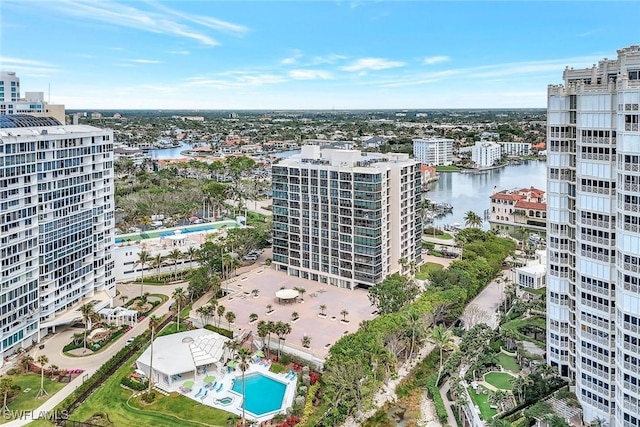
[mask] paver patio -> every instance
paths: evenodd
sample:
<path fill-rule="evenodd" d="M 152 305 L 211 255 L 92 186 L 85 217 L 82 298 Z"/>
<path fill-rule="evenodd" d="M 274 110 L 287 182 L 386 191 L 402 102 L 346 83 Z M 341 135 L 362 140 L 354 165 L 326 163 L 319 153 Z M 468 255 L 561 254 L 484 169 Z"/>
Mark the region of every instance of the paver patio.
<path fill-rule="evenodd" d="M 268 267 L 263 267 L 239 278 L 228 287 L 234 293 L 218 302 L 228 310 L 235 313 L 236 319 L 231 328 L 237 331 L 245 328 L 251 331 L 257 336 L 257 321 L 249 324 L 249 314 L 256 313 L 261 321 L 281 321 L 291 324 L 292 332 L 287 336 L 285 345 L 302 349 L 301 339 L 306 335 L 311 338 L 310 348 L 305 351 L 323 359 L 328 353 L 327 344 L 331 345 L 346 333 L 356 332 L 361 321 L 373 319 L 375 308 L 368 299 L 368 291 L 362 289 L 350 290 L 291 276 Z M 305 289 L 304 302 L 280 303 L 274 294 L 283 287 L 289 288 L 300 287 Z M 319 317 L 320 307 L 323 303 L 327 307 L 325 311 L 326 318 Z M 346 317 L 348 324 L 341 322 L 342 316 L 340 312 L 346 309 L 349 313 Z M 299 314 L 299 319 L 293 323 L 291 315 L 294 311 Z M 267 307 L 270 303 L 275 311 L 267 316 Z M 259 289 L 259 294 L 257 298 L 251 295 L 252 289 Z M 229 327 L 224 319 L 220 322 L 222 327 Z M 272 334 L 272 344 L 275 339 Z"/>

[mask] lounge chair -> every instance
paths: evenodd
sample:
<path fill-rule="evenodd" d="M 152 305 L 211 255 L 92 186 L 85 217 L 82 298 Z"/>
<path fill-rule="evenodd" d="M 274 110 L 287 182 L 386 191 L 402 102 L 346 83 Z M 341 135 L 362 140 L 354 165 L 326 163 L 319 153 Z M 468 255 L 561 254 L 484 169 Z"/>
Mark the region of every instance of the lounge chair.
<path fill-rule="evenodd" d="M 216 393 L 220 392 L 223 386 L 223 383 L 221 382 L 218 387 L 215 391 Z"/>
<path fill-rule="evenodd" d="M 208 393 L 208 390 L 205 390 L 205 392 L 200 399 L 203 400 L 205 399 Z"/>
<path fill-rule="evenodd" d="M 217 381 L 215 381 L 209 385 L 209 387 L 211 390 L 215 390 L 215 389 L 217 385 Z"/>
<path fill-rule="evenodd" d="M 201 387 L 194 397 L 196 398 L 199 397 L 203 390 Z"/>

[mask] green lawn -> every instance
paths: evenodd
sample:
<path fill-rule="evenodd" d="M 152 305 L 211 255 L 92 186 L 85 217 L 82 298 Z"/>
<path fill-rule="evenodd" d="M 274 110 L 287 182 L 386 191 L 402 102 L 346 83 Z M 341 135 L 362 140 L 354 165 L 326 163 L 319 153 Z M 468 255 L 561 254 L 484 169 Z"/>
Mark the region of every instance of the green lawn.
<path fill-rule="evenodd" d="M 118 426 L 159 427 L 214 425 L 212 426 L 226 426 L 230 417 L 235 419 L 235 415 L 198 403 L 191 399 L 180 395 L 166 397 L 159 394 L 157 399 L 152 405 L 142 405 L 133 399 L 127 401 L 133 392 L 120 387 L 121 378 L 131 372 L 131 365 L 140 354 L 136 354 L 130 359 L 77 409 L 70 418 L 77 421 L 87 421 L 96 414 L 106 414 L 113 425 Z"/>
<path fill-rule="evenodd" d="M 25 374 L 21 375 L 12 375 L 8 376 L 13 380 L 15 384 L 21 387 L 20 391 L 16 398 L 8 404 L 9 409 L 13 411 L 30 410 L 34 409 L 38 407 L 67 384 L 54 381 L 45 376 L 44 381 L 44 387 L 49 395 L 38 399 L 36 397 L 40 388 L 40 382 L 41 376 L 38 374 Z M 10 421 L 0 416 L 0 424 Z M 25 393 L 24 389 L 32 389 Z"/>
<path fill-rule="evenodd" d="M 183 332 L 188 330 L 188 329 L 184 324 L 182 321 L 180 324 L 180 329 L 178 332 L 177 327 L 177 323 L 173 322 L 169 324 L 158 334 L 158 337 L 173 334 L 179 332 Z"/>
<path fill-rule="evenodd" d="M 501 330 L 510 330 L 514 332 L 515 337 L 519 340 L 523 340 L 531 342 L 535 344 L 540 348 L 545 349 L 546 347 L 545 343 L 539 340 L 536 340 L 520 332 L 520 329 L 527 326 L 535 326 L 539 328 L 544 331 L 546 328 L 546 322 L 545 318 L 541 317 L 532 317 L 524 319 L 518 318 L 508 322 L 500 326 Z"/>
<path fill-rule="evenodd" d="M 506 373 L 498 372 L 490 372 L 485 375 L 484 380 L 488 383 L 499 389 L 510 390 L 512 389 L 512 381 L 516 378 Z"/>
<path fill-rule="evenodd" d="M 478 394 L 471 388 L 468 389 L 470 396 L 474 403 L 479 409 L 483 420 L 488 421 L 497 413 L 497 410 L 490 407 L 488 400 L 488 398 L 490 391 L 488 391 L 482 387 L 477 387 L 481 391 L 486 391 L 488 394 Z"/>
<path fill-rule="evenodd" d="M 451 165 L 449 166 L 436 166 L 435 168 L 437 172 L 450 172 L 459 171 L 460 169 L 460 168 L 456 166 Z"/>
<path fill-rule="evenodd" d="M 277 374 L 283 372 L 285 369 L 285 367 L 281 364 L 277 362 L 273 362 L 271 365 L 269 370 Z"/>
<path fill-rule="evenodd" d="M 432 271 L 440 270 L 444 267 L 440 264 L 439 264 L 431 262 L 427 262 L 420 267 L 419 271 L 416 272 L 415 277 L 420 280 L 427 280 L 429 275 Z"/>
<path fill-rule="evenodd" d="M 516 358 L 503 353 L 499 353 L 498 356 L 499 364 L 506 370 L 516 373 L 520 372 L 520 367 L 518 363 Z"/>

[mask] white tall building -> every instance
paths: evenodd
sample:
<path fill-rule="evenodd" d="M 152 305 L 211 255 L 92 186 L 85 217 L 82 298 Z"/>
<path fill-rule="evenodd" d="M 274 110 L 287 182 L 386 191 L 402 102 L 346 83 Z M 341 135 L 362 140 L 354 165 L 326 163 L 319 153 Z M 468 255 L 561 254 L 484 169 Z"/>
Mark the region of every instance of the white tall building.
<path fill-rule="evenodd" d="M 115 293 L 112 253 L 113 241 L 114 187 L 112 161 L 112 131 L 88 126 L 64 126 L 52 119 L 20 115 L 0 115 L 0 325 L 2 332 L 0 355 L 7 356 L 20 347 L 26 347 L 39 340 L 44 334 L 55 331 L 56 326 L 81 320 L 81 315 L 77 309 L 80 304 L 93 303 L 96 310 L 111 304 Z"/>
<path fill-rule="evenodd" d="M 413 139 L 413 146 L 414 158 L 421 163 L 430 166 L 451 165 L 453 162 L 453 148 L 454 140 L 442 138 L 432 138 L 428 139 Z"/>
<path fill-rule="evenodd" d="M 472 149 L 472 161 L 480 168 L 486 168 L 494 166 L 500 161 L 502 152 L 502 146 L 497 143 L 488 141 L 476 141 L 474 146 Z"/>
<path fill-rule="evenodd" d="M 548 361 L 573 382 L 587 423 L 597 418 L 604 419 L 609 426 L 640 426 L 640 213 L 640 107 L 640 45 L 619 50 L 617 59 L 601 61 L 591 68 L 581 70 L 565 69 L 563 85 L 550 85 L 548 89 L 548 261 L 547 292 L 548 314 L 547 325 Z"/>
<path fill-rule="evenodd" d="M 27 114 L 39 117 L 53 117 L 61 123 L 65 123 L 65 109 L 64 105 L 56 104 L 49 104 L 44 101 L 44 92 L 26 92 L 24 97 L 20 97 L 20 80 L 15 72 L 2 71 L 0 74 L 0 115 Z"/>
<path fill-rule="evenodd" d="M 286 271 L 290 275 L 346 288 L 369 287 L 380 282 L 388 275 L 404 268 L 402 259 L 419 264 L 421 259 L 421 246 L 422 224 L 419 210 L 421 194 L 421 177 L 419 164 L 406 154 L 363 153 L 357 150 L 322 150 L 317 146 L 303 146 L 301 154 L 282 161 L 272 167 L 273 213 L 273 262 L 278 270 Z"/>

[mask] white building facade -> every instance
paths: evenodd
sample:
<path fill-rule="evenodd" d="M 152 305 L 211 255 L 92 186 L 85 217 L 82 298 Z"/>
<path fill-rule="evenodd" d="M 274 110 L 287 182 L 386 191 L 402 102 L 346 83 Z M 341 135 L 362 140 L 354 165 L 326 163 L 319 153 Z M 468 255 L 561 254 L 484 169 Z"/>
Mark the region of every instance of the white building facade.
<path fill-rule="evenodd" d="M 500 145 L 502 150 L 502 154 L 512 156 L 527 156 L 531 154 L 531 143 L 519 142 L 498 142 Z"/>
<path fill-rule="evenodd" d="M 55 331 L 55 326 L 79 320 L 82 315 L 73 313 L 81 303 L 92 302 L 97 310 L 111 304 L 115 291 L 112 254 L 114 218 L 114 190 L 112 160 L 112 132 L 88 126 L 51 125 L 53 119 L 0 116 L 0 257 L 2 265 L 0 280 L 0 323 L 3 332 L 0 351 L 3 356 L 11 354 L 19 347 L 26 347 L 39 340 L 44 334 Z"/>
<path fill-rule="evenodd" d="M 382 281 L 387 275 L 405 268 L 404 262 L 420 264 L 422 226 L 419 211 L 421 192 L 421 179 L 419 163 L 409 158 L 408 154 L 394 154 L 362 153 L 357 150 L 322 150 L 317 146 L 304 146 L 300 155 L 282 161 L 272 167 L 273 213 L 273 262 L 278 270 L 286 271 L 290 275 L 346 288 L 369 287 Z"/>
<path fill-rule="evenodd" d="M 498 143 L 487 141 L 476 141 L 474 146 L 471 151 L 472 153 L 471 160 L 480 168 L 486 168 L 494 166 L 498 164 L 501 158 L 502 152 L 502 147 Z"/>
<path fill-rule="evenodd" d="M 20 97 L 20 80 L 15 72 L 2 71 L 0 74 L 0 115 L 24 114 L 28 114 L 40 117 L 54 117 L 61 123 L 65 123 L 65 110 L 64 105 L 55 104 L 49 104 L 44 101 L 44 92 L 26 92 L 24 97 Z"/>
<path fill-rule="evenodd" d="M 454 140 L 443 138 L 432 138 L 428 139 L 413 139 L 413 146 L 414 158 L 421 163 L 430 166 L 445 166 L 453 164 L 453 148 Z"/>
<path fill-rule="evenodd" d="M 548 89 L 548 194 L 548 230 L 547 323 L 548 363 L 559 368 L 560 373 L 574 382 L 587 424 L 599 417 L 611 426 L 640 426 L 640 328 L 640 217 L 638 208 L 640 200 L 640 131 L 639 127 L 640 83 L 640 45 L 619 50 L 616 60 L 602 60 L 592 68 L 580 70 L 566 69 L 564 73 L 564 85 L 550 85 Z"/>

